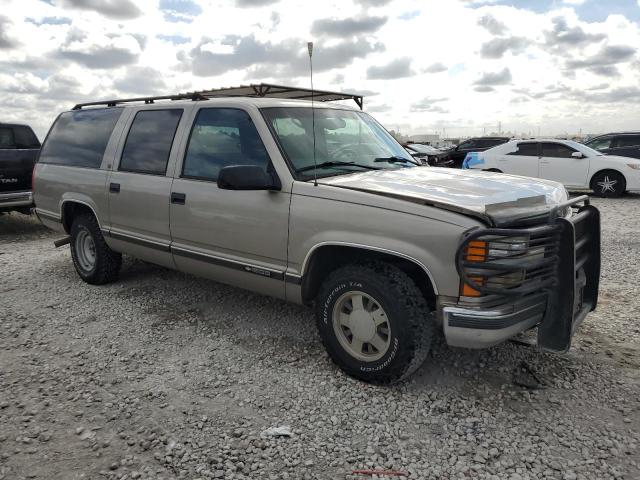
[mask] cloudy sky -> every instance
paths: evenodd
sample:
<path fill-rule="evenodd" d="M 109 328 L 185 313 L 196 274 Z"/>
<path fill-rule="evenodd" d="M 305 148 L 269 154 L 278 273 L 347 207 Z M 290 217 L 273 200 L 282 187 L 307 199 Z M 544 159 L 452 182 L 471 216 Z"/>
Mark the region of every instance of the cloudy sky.
<path fill-rule="evenodd" d="M 308 87 L 306 41 L 314 41 L 315 87 L 365 93 L 365 108 L 389 128 L 408 133 L 445 132 L 451 136 L 477 135 L 499 129 L 544 135 L 640 128 L 640 0 L 235 0 L 0 0 L 0 121 L 19 121 L 32 124 L 42 139 L 57 113 L 80 101 L 175 92 L 238 85 L 261 81 Z"/>

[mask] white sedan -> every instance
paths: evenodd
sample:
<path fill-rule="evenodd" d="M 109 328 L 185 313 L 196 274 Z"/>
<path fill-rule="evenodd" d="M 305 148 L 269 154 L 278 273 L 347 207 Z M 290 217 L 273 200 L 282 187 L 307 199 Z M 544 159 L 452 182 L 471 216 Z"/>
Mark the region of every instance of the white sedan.
<path fill-rule="evenodd" d="M 573 141 L 549 139 L 549 140 L 537 139 L 533 140 L 513 140 L 485 151 L 468 153 L 461 168 L 475 169 L 554 180 L 563 184 L 568 188 L 591 189 L 599 196 L 610 197 L 619 196 L 628 191 L 640 191 L 640 160 L 628 157 L 605 155 L 582 144 Z"/>

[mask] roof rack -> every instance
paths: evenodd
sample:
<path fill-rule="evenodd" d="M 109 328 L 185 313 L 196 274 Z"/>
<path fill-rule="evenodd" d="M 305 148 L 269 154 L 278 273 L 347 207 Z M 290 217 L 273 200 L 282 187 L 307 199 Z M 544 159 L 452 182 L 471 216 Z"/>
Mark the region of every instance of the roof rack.
<path fill-rule="evenodd" d="M 298 99 L 322 101 L 354 100 L 360 109 L 363 110 L 363 95 L 310 89 L 261 83 L 240 86 L 190 92 L 170 95 L 108 100 L 77 104 L 72 109 L 77 110 L 90 106 L 114 106 L 126 103 L 141 102 L 152 104 L 159 100 L 191 100 L 196 101 L 219 97 L 263 97 L 289 99 Z"/>

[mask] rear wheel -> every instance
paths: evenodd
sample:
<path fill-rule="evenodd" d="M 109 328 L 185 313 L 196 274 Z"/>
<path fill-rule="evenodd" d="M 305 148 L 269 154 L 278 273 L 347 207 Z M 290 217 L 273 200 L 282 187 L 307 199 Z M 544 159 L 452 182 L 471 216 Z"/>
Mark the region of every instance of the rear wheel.
<path fill-rule="evenodd" d="M 317 325 L 324 345 L 332 360 L 349 375 L 370 383 L 389 384 L 405 379 L 423 363 L 430 348 L 433 332 L 433 326 L 426 300 L 412 279 L 395 266 L 381 262 L 374 262 L 365 264 L 349 265 L 334 271 L 323 283 L 315 302 Z"/>
<path fill-rule="evenodd" d="M 92 284 L 104 284 L 114 281 L 119 273 L 122 259 L 120 254 L 111 250 L 106 243 L 94 216 L 90 214 L 82 214 L 74 218 L 71 229 L 71 254 L 75 269 L 81 278 L 86 282 Z"/>
<path fill-rule="evenodd" d="M 591 183 L 591 187 L 595 194 L 601 197 L 618 197 L 624 194 L 626 187 L 626 182 L 624 176 L 618 172 L 614 171 L 604 171 L 596 174 L 593 178 Z"/>

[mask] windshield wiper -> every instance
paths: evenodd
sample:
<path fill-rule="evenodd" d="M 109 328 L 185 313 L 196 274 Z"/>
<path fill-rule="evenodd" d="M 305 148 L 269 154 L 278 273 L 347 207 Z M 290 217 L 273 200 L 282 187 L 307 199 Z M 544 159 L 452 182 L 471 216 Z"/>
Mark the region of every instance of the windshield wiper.
<path fill-rule="evenodd" d="M 316 169 L 346 166 L 360 167 L 360 168 L 372 170 L 379 170 L 380 168 L 378 167 L 351 162 L 337 161 L 326 161 L 328 162 L 323 162 L 316 165 L 311 165 L 297 169 L 296 168 L 296 172 L 303 172 L 312 170 Z"/>
<path fill-rule="evenodd" d="M 387 157 L 383 157 L 375 158 L 374 162 L 378 163 L 382 162 L 393 163 L 410 163 L 416 165 L 416 162 L 403 157 L 395 156 L 391 156 Z"/>

